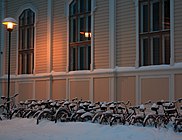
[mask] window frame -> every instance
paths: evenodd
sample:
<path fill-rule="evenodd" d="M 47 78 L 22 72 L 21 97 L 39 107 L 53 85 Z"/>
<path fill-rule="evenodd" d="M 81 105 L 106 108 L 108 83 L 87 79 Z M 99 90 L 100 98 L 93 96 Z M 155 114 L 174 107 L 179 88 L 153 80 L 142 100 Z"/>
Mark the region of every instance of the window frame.
<path fill-rule="evenodd" d="M 139 45 L 139 66 L 148 66 L 153 65 L 170 64 L 170 58 L 169 58 L 167 62 L 166 59 L 163 58 L 166 57 L 164 46 L 165 48 L 164 41 L 164 37 L 162 36 L 169 36 L 169 40 L 171 39 L 170 34 L 171 36 L 171 21 L 169 18 L 170 24 L 169 29 L 164 29 L 164 20 L 163 13 L 165 12 L 164 9 L 164 1 L 167 1 L 165 0 L 151 0 L 153 1 L 147 0 L 139 0 L 138 4 L 139 24 Z M 159 1 L 159 30 L 155 31 L 153 31 L 152 26 L 153 25 L 151 17 L 154 16 L 150 13 L 152 13 L 151 7 L 152 7 L 151 3 L 155 3 L 156 2 Z M 155 36 L 159 36 L 160 39 L 159 40 L 160 44 L 159 47 L 159 64 L 154 64 L 153 61 L 153 55 L 154 55 L 152 51 L 153 51 L 152 40 Z M 142 42 L 143 38 L 148 38 L 148 48 L 151 48 L 149 54 L 151 55 L 149 56 L 148 57 L 148 64 L 144 65 L 143 50 L 143 46 Z M 148 5 L 148 30 L 147 32 L 143 32 L 143 7 L 144 5 Z M 171 56 L 171 43 L 169 42 L 169 57 L 172 57 Z M 169 16 L 171 19 L 171 14 L 169 13 L 170 14 Z M 169 0 L 169 4 L 172 4 L 170 2 Z M 171 7 L 170 5 L 168 6 Z M 171 13 L 171 10 L 170 11 Z"/>
<path fill-rule="evenodd" d="M 81 0 L 72 0 L 68 5 L 68 19 L 69 25 L 68 23 L 69 29 L 68 35 L 69 33 L 69 41 L 68 45 L 69 55 L 68 61 L 69 59 L 68 66 L 69 66 L 68 70 L 71 71 L 88 70 L 92 69 L 91 68 L 91 47 L 93 46 L 91 44 L 92 40 L 91 42 L 92 22 L 92 9 L 91 4 L 89 9 L 88 4 L 84 3 L 84 7 L 86 7 L 88 11 L 84 11 L 83 13 L 79 13 L 79 10 L 78 11 L 77 10 L 75 15 L 72 14 L 70 8 L 75 1 L 77 5 L 77 3 Z M 80 20 L 83 16 L 84 20 L 84 30 L 82 31 L 80 31 L 80 24 L 77 24 L 76 26 L 75 33 L 76 31 L 75 39 L 72 38 L 74 37 L 70 35 L 73 34 L 73 29 L 70 28 L 70 24 L 73 24 L 73 22 L 71 22 L 71 20 L 76 19 L 76 23 L 80 22 Z M 85 47 L 84 51 L 84 55 L 85 59 L 82 61 L 84 61 L 84 65 L 82 69 L 80 63 L 81 62 L 80 58 L 80 56 L 81 58 L 79 49 L 83 47 Z M 73 49 L 76 49 L 75 60 L 74 60 L 73 59 L 73 53 L 72 55 Z M 81 40 L 81 36 L 83 35 L 85 36 L 87 32 L 88 34 L 89 32 L 89 37 L 85 37 L 83 38 L 85 39 Z M 74 61 L 76 62 L 75 63 L 75 66 L 73 66 Z M 90 23 L 88 23 L 89 19 L 90 17 Z M 92 1 L 90 0 L 90 4 L 92 3 Z M 79 5 L 78 4 L 78 9 L 79 9 Z M 90 29 L 87 28 L 90 26 Z M 89 52 L 90 49 L 90 54 L 88 54 Z M 90 58 L 88 58 L 89 56 Z"/>
<path fill-rule="evenodd" d="M 18 32 L 19 33 L 18 37 L 18 62 L 17 66 L 18 68 L 18 72 L 17 70 L 18 75 L 27 74 L 33 74 L 34 72 L 34 65 L 35 65 L 34 61 L 35 39 L 35 28 L 36 12 L 30 8 L 28 7 L 24 9 L 23 9 L 19 15 L 18 17 L 19 21 Z M 23 18 L 27 18 L 23 20 L 26 22 L 26 24 L 22 24 L 21 22 L 22 17 L 20 17 L 24 14 Z M 24 37 L 25 42 L 22 42 L 22 37 Z M 28 38 L 28 30 L 30 35 Z M 23 28 L 24 32 L 22 33 L 21 29 L 22 30 Z M 31 16 L 31 19 L 27 17 Z M 28 42 L 27 39 L 30 38 L 30 39 Z M 22 43 L 24 43 L 23 47 L 22 45 L 21 42 Z M 23 62 L 24 59 L 24 64 L 22 64 Z M 30 22 L 32 23 L 28 23 L 28 21 Z"/>

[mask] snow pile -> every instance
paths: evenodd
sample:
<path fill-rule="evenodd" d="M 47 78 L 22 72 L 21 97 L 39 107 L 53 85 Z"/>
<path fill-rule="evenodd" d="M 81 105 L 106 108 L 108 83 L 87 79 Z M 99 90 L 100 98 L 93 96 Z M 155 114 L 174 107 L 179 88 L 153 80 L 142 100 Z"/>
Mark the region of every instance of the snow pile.
<path fill-rule="evenodd" d="M 10 120 L 6 120 L 0 121 L 0 140 L 55 140 L 147 140 L 182 140 L 182 133 L 175 133 L 172 129 L 158 129 L 151 127 L 143 127 L 133 126 L 119 125 L 111 127 L 106 125 L 95 124 L 87 122 L 66 122 L 64 123 L 60 122 L 56 123 L 44 120 L 41 121 L 39 125 L 36 125 L 36 120 L 34 119 L 28 119 L 17 118 Z"/>

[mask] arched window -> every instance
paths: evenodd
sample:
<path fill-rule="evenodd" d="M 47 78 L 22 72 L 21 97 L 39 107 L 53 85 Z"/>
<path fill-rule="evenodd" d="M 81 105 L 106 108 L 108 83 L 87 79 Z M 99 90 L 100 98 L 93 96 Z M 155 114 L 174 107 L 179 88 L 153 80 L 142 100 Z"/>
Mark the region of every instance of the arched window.
<path fill-rule="evenodd" d="M 91 0 L 73 0 L 69 6 L 69 67 L 70 65 L 69 69 L 70 71 L 83 70 L 88 70 L 90 69 L 91 57 Z"/>
<path fill-rule="evenodd" d="M 35 18 L 35 14 L 31 9 L 27 9 L 22 12 L 22 13 L 19 17 L 19 39 L 18 56 L 18 74 L 32 74 L 34 69 L 34 30 Z"/>

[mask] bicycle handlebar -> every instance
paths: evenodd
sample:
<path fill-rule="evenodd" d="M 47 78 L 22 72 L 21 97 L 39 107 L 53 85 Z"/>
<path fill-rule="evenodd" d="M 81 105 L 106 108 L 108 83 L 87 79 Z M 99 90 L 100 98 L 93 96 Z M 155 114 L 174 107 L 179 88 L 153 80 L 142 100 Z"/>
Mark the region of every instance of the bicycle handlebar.
<path fill-rule="evenodd" d="M 129 99 L 126 103 L 123 101 L 121 101 L 122 104 L 126 106 L 130 103 Z"/>
<path fill-rule="evenodd" d="M 17 93 L 15 94 L 11 96 L 10 95 L 10 100 L 13 100 L 11 99 L 16 98 L 16 96 L 20 95 Z M 8 97 L 2 96 L 1 95 L 1 99 L 4 100 L 8 100 Z"/>

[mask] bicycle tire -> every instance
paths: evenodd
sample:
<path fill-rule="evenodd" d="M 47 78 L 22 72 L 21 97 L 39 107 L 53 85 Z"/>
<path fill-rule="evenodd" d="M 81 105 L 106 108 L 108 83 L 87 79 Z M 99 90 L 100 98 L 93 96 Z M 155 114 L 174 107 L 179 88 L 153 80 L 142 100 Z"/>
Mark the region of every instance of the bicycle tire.
<path fill-rule="evenodd" d="M 66 110 L 62 110 L 58 112 L 56 112 L 55 117 L 55 122 L 56 124 L 59 119 L 61 122 L 67 122 L 69 120 L 70 116 L 70 115 Z"/>
<path fill-rule="evenodd" d="M 153 116 L 148 116 L 144 119 L 143 124 L 144 128 L 146 126 L 156 127 L 156 118 Z"/>
<path fill-rule="evenodd" d="M 176 122 L 175 121 L 174 127 L 174 131 L 177 132 L 182 132 L 182 119 L 180 120 Z"/>
<path fill-rule="evenodd" d="M 102 124 L 106 125 L 110 125 L 111 116 L 109 115 L 105 115 L 103 114 L 100 119 L 99 123 Z"/>
<path fill-rule="evenodd" d="M 125 120 L 121 117 L 112 117 L 110 121 L 110 126 L 117 125 L 124 125 L 125 124 Z"/>

